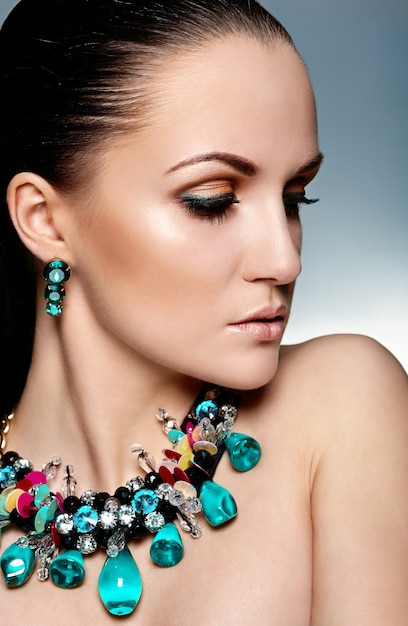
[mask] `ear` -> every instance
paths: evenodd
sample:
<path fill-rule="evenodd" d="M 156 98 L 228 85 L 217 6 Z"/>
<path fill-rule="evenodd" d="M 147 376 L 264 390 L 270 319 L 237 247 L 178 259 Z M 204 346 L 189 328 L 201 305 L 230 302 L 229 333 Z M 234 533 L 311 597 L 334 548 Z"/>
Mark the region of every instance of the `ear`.
<path fill-rule="evenodd" d="M 63 235 L 58 226 L 58 219 L 63 200 L 60 193 L 43 178 L 31 172 L 22 172 L 13 177 L 9 184 L 7 194 L 7 201 L 11 219 L 18 234 L 23 243 L 32 253 L 36 257 L 45 263 L 54 258 L 67 259 L 67 252 Z"/>

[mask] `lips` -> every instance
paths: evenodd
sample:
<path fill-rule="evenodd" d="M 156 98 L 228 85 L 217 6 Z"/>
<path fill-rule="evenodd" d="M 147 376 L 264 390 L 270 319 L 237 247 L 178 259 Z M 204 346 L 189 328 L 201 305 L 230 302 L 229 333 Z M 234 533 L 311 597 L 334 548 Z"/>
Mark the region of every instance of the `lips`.
<path fill-rule="evenodd" d="M 264 307 L 235 322 L 232 323 L 232 325 L 237 325 L 251 323 L 251 322 L 268 323 L 276 321 L 284 321 L 287 316 L 287 309 L 284 305 L 280 305 L 276 307 L 268 306 Z"/>
<path fill-rule="evenodd" d="M 262 342 L 279 341 L 282 339 L 286 326 L 288 310 L 283 304 L 277 307 L 268 306 L 249 314 L 240 320 L 229 325 L 230 329 L 234 331 L 253 338 L 257 341 Z"/>

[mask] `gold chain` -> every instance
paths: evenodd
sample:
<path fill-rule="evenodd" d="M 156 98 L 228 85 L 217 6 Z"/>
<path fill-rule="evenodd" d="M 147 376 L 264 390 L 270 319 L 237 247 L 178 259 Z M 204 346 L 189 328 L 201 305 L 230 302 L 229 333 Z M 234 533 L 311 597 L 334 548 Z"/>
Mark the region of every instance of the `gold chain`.
<path fill-rule="evenodd" d="M 0 423 L 0 460 L 1 462 L 5 449 L 6 449 L 7 437 L 10 427 L 10 423 L 14 416 L 14 412 L 10 414 L 5 416 L 1 418 Z"/>

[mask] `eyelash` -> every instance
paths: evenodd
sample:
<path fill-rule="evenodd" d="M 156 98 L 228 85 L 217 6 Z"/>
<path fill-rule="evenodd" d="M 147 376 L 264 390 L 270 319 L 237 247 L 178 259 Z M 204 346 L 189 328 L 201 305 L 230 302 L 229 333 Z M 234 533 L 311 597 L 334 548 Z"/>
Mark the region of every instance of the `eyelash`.
<path fill-rule="evenodd" d="M 216 220 L 219 224 L 223 222 L 232 206 L 240 202 L 233 193 L 208 196 L 200 196 L 192 194 L 184 194 L 180 196 L 180 201 L 187 209 L 192 214 L 196 216 L 201 217 L 212 222 Z M 310 205 L 318 202 L 318 199 L 309 199 L 302 193 L 294 193 L 286 193 L 283 198 L 286 211 L 287 218 L 297 218 L 299 215 L 300 204 Z"/>
<path fill-rule="evenodd" d="M 205 218 L 211 222 L 217 220 L 219 224 L 222 222 L 233 205 L 239 203 L 239 201 L 233 193 L 228 193 L 209 196 L 200 196 L 192 194 L 183 194 L 180 198 L 181 203 L 185 206 L 190 213 L 199 217 Z"/>
<path fill-rule="evenodd" d="M 283 198 L 285 206 L 286 214 L 288 218 L 298 218 L 299 216 L 300 204 L 308 205 L 313 204 L 319 201 L 319 198 L 311 199 L 307 198 L 304 193 L 300 192 L 292 192 L 284 195 Z"/>

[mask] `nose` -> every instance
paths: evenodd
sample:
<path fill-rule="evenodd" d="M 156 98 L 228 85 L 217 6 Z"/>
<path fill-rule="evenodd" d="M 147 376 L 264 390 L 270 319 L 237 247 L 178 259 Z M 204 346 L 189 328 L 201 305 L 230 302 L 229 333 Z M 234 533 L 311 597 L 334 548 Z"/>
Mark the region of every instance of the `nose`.
<path fill-rule="evenodd" d="M 263 210 L 254 212 L 253 218 L 247 228 L 245 236 L 247 245 L 243 270 L 243 276 L 246 281 L 269 280 L 276 284 L 283 285 L 293 283 L 302 270 L 300 257 L 301 241 L 301 227 L 299 219 L 291 217 L 287 217 L 283 203 L 281 199 L 275 203 L 264 206 Z"/>

